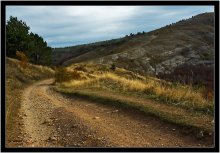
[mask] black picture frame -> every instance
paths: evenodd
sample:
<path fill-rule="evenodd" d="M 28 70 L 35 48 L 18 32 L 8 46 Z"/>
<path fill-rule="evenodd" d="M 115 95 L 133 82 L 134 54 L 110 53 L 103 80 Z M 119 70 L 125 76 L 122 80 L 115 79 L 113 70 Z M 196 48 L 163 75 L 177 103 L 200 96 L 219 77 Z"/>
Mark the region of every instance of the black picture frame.
<path fill-rule="evenodd" d="M 122 151 L 129 152 L 218 152 L 219 150 L 219 42 L 219 1 L 1 1 L 1 113 L 1 151 L 6 152 L 76 152 L 118 152 Z M 5 123 L 6 125 L 5 116 L 5 55 L 5 29 L 6 19 L 5 15 L 6 7 L 12 5 L 60 5 L 58 6 L 65 5 L 77 5 L 82 6 L 87 5 L 91 6 L 102 5 L 127 5 L 131 6 L 136 5 L 179 5 L 177 6 L 186 5 L 191 5 L 189 6 L 198 5 L 209 5 L 214 6 L 215 10 L 215 147 L 213 148 L 5 148 Z"/>

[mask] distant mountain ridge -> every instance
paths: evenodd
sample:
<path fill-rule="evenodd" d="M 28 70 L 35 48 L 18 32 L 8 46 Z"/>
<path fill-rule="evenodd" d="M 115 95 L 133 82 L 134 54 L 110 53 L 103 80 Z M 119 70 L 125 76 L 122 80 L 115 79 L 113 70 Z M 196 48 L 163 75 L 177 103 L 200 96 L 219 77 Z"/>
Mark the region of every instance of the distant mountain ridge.
<path fill-rule="evenodd" d="M 168 74 L 173 72 L 178 67 L 185 64 L 190 65 L 196 65 L 201 64 L 211 66 L 214 64 L 214 12 L 209 13 L 204 13 L 194 16 L 190 19 L 182 20 L 178 22 L 147 33 L 140 33 L 132 36 L 128 36 L 123 38 L 89 44 L 63 48 L 56 48 L 53 54 L 54 64 L 57 65 L 61 64 L 64 65 L 68 65 L 80 62 L 86 62 L 106 64 L 110 64 L 115 63 L 116 66 L 128 69 L 137 72 L 147 74 L 156 75 L 160 73 Z"/>

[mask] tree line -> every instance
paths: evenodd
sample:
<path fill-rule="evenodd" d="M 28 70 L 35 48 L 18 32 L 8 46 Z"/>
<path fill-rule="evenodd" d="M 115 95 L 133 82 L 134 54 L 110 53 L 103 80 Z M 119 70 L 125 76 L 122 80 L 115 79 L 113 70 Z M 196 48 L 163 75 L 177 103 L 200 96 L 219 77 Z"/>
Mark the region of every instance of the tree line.
<path fill-rule="evenodd" d="M 146 33 L 145 31 L 141 32 L 137 32 L 137 34 L 130 33 L 130 35 L 125 35 L 125 37 L 129 37 L 130 36 L 131 37 L 137 35 L 142 35 Z"/>
<path fill-rule="evenodd" d="M 49 65 L 51 64 L 51 60 L 52 48 L 48 46 L 46 41 L 44 41 L 42 37 L 37 34 L 35 34 L 31 32 L 29 32 L 30 28 L 26 23 L 21 20 L 20 19 L 19 21 L 17 17 L 10 16 L 10 19 L 7 21 L 6 26 L 6 56 L 8 57 L 17 58 L 16 53 L 16 51 L 20 51 L 24 53 L 27 57 L 31 63 L 45 65 Z"/>

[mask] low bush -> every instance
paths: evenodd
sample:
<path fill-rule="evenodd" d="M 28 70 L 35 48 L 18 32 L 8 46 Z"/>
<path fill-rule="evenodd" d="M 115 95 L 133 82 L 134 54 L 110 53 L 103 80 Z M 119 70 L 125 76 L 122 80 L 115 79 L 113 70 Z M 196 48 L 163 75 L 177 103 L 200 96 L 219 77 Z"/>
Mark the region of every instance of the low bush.
<path fill-rule="evenodd" d="M 29 60 L 27 56 L 21 51 L 16 51 L 16 55 L 17 57 L 20 61 L 20 65 L 25 68 L 26 68 L 27 64 Z"/>
<path fill-rule="evenodd" d="M 80 73 L 76 72 L 78 71 L 69 71 L 65 68 L 63 67 L 59 67 L 55 69 L 55 82 L 65 82 L 75 79 L 73 80 L 80 79 L 81 77 Z"/>
<path fill-rule="evenodd" d="M 88 71 L 85 67 L 84 65 L 80 65 L 74 68 L 76 69 L 74 70 L 86 72 Z"/>
<path fill-rule="evenodd" d="M 113 63 L 110 68 L 111 70 L 115 71 L 116 69 L 116 65 Z"/>

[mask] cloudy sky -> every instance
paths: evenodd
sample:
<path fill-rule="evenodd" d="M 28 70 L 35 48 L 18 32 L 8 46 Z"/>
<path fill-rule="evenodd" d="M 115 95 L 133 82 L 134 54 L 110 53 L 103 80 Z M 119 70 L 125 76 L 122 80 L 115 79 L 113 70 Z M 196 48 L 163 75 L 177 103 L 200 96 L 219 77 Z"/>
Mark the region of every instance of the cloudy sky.
<path fill-rule="evenodd" d="M 6 6 L 6 19 L 8 20 L 10 16 L 16 16 L 19 20 L 23 20 L 29 26 L 31 32 L 36 33 L 44 38 L 47 42 L 49 46 L 54 47 L 62 47 L 88 43 L 105 40 L 116 38 L 124 37 L 126 34 L 135 33 L 143 31 L 147 32 L 161 27 L 174 22 L 184 19 L 189 18 L 200 13 L 209 12 L 214 12 L 214 6 Z"/>

